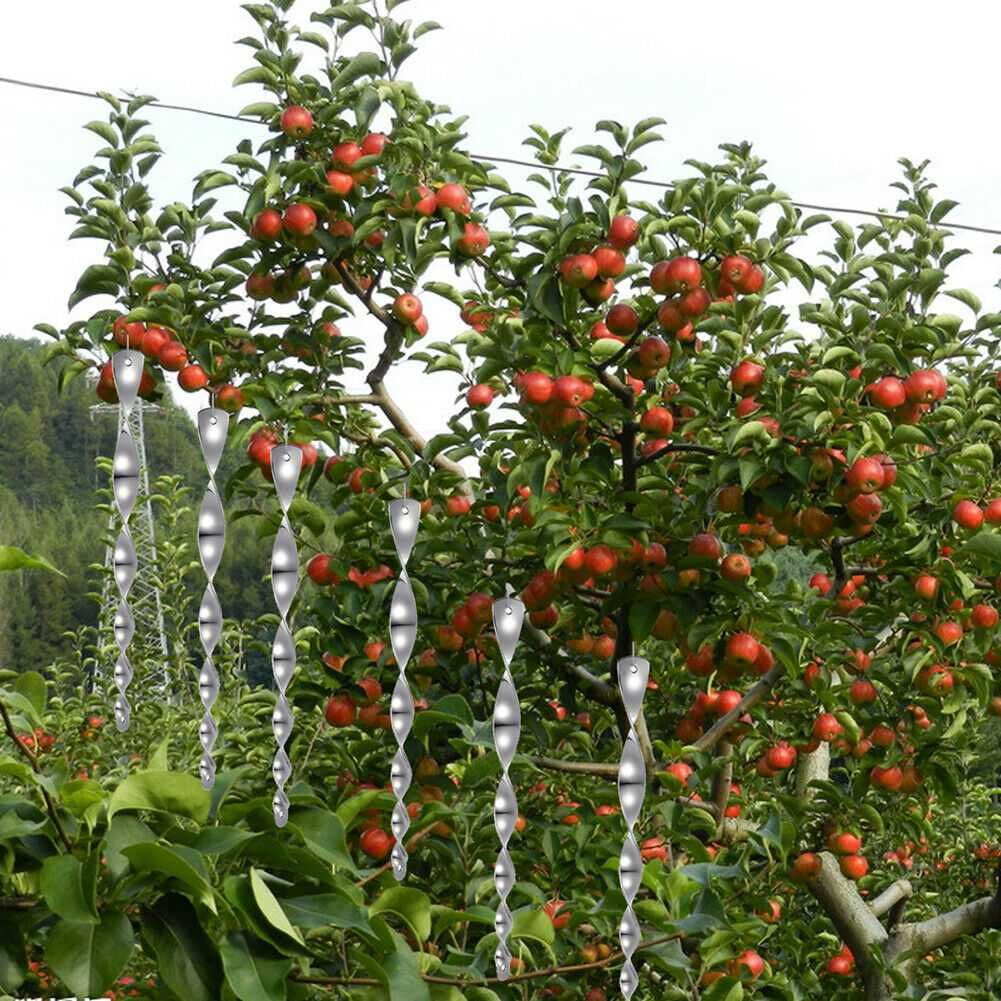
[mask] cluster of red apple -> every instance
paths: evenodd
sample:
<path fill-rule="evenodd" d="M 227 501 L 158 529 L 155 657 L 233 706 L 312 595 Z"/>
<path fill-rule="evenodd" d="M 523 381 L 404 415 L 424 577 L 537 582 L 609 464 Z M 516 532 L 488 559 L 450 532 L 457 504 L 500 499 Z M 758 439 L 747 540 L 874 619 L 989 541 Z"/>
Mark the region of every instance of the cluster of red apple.
<path fill-rule="evenodd" d="M 401 323 L 414 329 L 420 336 L 424 336 L 429 328 L 427 317 L 423 312 L 423 305 L 419 297 L 411 293 L 403 293 L 394 300 L 392 307 L 393 316 Z"/>
<path fill-rule="evenodd" d="M 355 683 L 362 693 L 358 699 L 347 693 L 337 694 L 329 698 L 325 708 L 325 716 L 327 723 L 334 727 L 344 727 L 356 724 L 368 729 L 390 729 L 389 717 L 380 702 L 383 692 L 381 684 L 376 677 L 367 676 L 358 679 Z"/>
<path fill-rule="evenodd" d="M 836 831 L 831 833 L 828 839 L 828 847 L 831 852 L 839 857 L 839 867 L 846 878 L 857 881 L 867 874 L 869 870 L 869 862 L 862 853 L 862 839 L 860 835 L 850 831 Z"/>
<path fill-rule="evenodd" d="M 573 431 L 586 421 L 586 413 L 580 408 L 594 396 L 594 388 L 590 380 L 574 375 L 562 375 L 554 378 L 541 371 L 535 370 L 517 374 L 514 381 L 523 402 L 533 408 L 530 412 L 545 433 L 554 434 L 563 431 Z"/>
<path fill-rule="evenodd" d="M 280 443 L 279 435 L 272 428 L 264 426 L 252 433 L 248 441 L 247 452 L 248 458 L 258 466 L 263 476 L 270 482 L 273 478 L 271 463 L 271 450 Z M 319 452 L 316 446 L 308 441 L 298 440 L 293 443 L 302 450 L 302 458 L 301 469 L 305 471 L 313 467 L 319 458 Z"/>
<path fill-rule="evenodd" d="M 731 682 L 745 674 L 764 674 L 774 666 L 774 658 L 769 648 L 749 632 L 743 631 L 731 635 L 722 645 L 722 650 L 707 642 L 695 651 L 687 651 L 685 660 L 687 669 L 696 676 L 708 676 L 717 671 L 721 680 Z"/>
<path fill-rule="evenodd" d="M 651 289 L 656 294 L 666 295 L 658 310 L 657 317 L 662 328 L 671 333 L 680 342 L 694 341 L 693 323 L 706 312 L 714 299 L 704 285 L 705 277 L 701 264 L 695 259 L 684 255 L 655 264 L 649 275 Z M 717 281 L 717 299 L 731 302 L 735 295 L 757 293 L 764 287 L 765 279 L 763 270 L 742 255 L 728 255 L 721 260 Z"/>
<path fill-rule="evenodd" d="M 707 717 L 721 717 L 735 710 L 740 705 L 744 694 L 734 689 L 725 689 L 721 691 L 711 690 L 697 692 L 692 704 L 677 725 L 675 733 L 678 739 L 690 744 L 704 733 L 703 724 Z M 681 764 L 691 775 L 691 767 L 683 763 L 676 763 L 668 769 L 677 775 L 677 769 Z M 740 740 L 741 730 L 735 728 L 732 732 L 734 739 Z M 740 721 L 742 725 L 750 724 L 750 716 L 744 715 Z M 700 649 L 700 653 L 708 647 L 704 646 Z M 711 655 L 712 648 L 708 648 Z"/>
<path fill-rule="evenodd" d="M 995 526 L 1001 525 L 1001 498 L 995 498 L 982 507 L 972 500 L 968 499 L 960 500 L 954 507 L 952 514 L 952 520 L 961 528 L 971 531 L 976 531 L 985 523 Z"/>
<path fill-rule="evenodd" d="M 437 636 L 439 650 L 454 651 L 460 649 L 466 640 L 475 640 L 492 619 L 492 598 L 487 593 L 475 592 L 452 614 L 450 626 L 439 627 Z"/>
<path fill-rule="evenodd" d="M 332 237 L 351 239 L 355 233 L 354 222 L 343 212 L 343 207 L 378 180 L 376 165 L 386 150 L 390 140 L 383 133 L 368 133 L 358 141 L 346 138 L 335 145 L 330 154 L 330 167 L 325 173 L 321 202 L 315 199 L 290 202 L 283 211 L 267 206 L 255 216 L 250 227 L 250 236 L 264 244 L 284 239 L 296 247 L 307 247 L 321 220 L 314 205 L 319 203 L 328 208 L 322 223 Z M 446 182 L 434 190 L 420 184 L 389 210 L 392 215 L 415 215 L 428 218 L 437 214 L 451 213 L 463 220 L 462 234 L 455 241 L 453 248 L 460 257 L 475 258 L 485 253 L 491 242 L 487 228 L 471 219 L 473 208 L 468 192 L 459 183 Z M 247 296 L 257 300 L 271 299 L 277 302 L 290 302 L 314 279 L 308 267 L 304 266 L 279 274 L 258 270 L 249 276 L 246 285 Z M 281 130 L 298 143 L 313 134 L 315 123 L 312 114 L 307 108 L 297 105 L 286 108 L 281 117 Z M 340 283 L 344 272 L 351 273 L 351 260 L 328 260 L 321 268 L 321 278 L 332 284 Z M 364 242 L 369 249 L 378 250 L 386 237 L 380 230 L 367 234 Z M 352 273 L 353 280 L 364 290 L 371 286 L 371 276 Z M 421 334 L 426 332 L 428 321 L 419 314 L 410 321 Z M 336 208 L 330 208 L 330 199 L 335 199 Z"/>
<path fill-rule="evenodd" d="M 52 748 L 56 742 L 55 736 L 49 733 L 42 728 L 35 728 L 32 732 L 26 733 L 18 734 L 17 739 L 22 746 L 28 750 L 38 753 L 44 752 Z"/>
<path fill-rule="evenodd" d="M 165 371 L 178 372 L 178 385 L 189 393 L 209 388 L 213 380 L 200 364 L 190 362 L 187 350 L 166 327 L 134 321 L 130 323 L 123 314 L 115 319 L 112 326 L 112 333 L 116 344 L 123 348 L 141 351 L 151 363 L 159 366 Z M 233 413 L 238 412 L 244 404 L 243 395 L 237 387 L 227 383 L 213 385 L 215 406 Z M 102 401 L 113 404 L 119 401 L 114 379 L 113 366 L 109 359 L 101 368 L 96 390 L 98 396 Z M 155 389 L 156 383 L 150 370 L 144 365 L 139 387 L 139 396 L 148 398 Z M 150 292 L 162 291 L 163 286 L 154 286 Z"/>
<path fill-rule="evenodd" d="M 638 223 L 627 215 L 618 215 L 611 220 L 606 237 L 606 243 L 589 252 L 581 252 L 568 255 L 559 262 L 558 271 L 561 282 L 568 287 L 580 290 L 586 301 L 595 306 L 606 301 L 615 293 L 614 279 L 622 275 L 626 267 L 626 254 L 639 238 L 640 232 Z"/>
<path fill-rule="evenodd" d="M 930 848 L 926 837 L 922 836 L 918 842 L 907 840 L 897 848 L 885 851 L 882 856 L 884 861 L 898 864 L 906 870 L 912 869 L 914 865 L 914 855 L 926 855 Z"/>
<path fill-rule="evenodd" d="M 932 405 L 945 397 L 948 387 L 945 377 L 936 369 L 916 370 L 903 379 L 895 375 L 884 376 L 866 386 L 864 392 L 872 404 L 890 413 L 892 417 L 900 423 L 916 423 L 930 410 Z M 850 373 L 854 379 L 861 377 L 861 368 L 856 368 Z"/>

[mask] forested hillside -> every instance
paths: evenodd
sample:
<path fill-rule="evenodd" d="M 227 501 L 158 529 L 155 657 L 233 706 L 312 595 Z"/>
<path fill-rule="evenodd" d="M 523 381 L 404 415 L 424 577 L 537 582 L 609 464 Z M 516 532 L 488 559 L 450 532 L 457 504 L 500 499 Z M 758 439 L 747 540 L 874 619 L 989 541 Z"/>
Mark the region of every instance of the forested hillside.
<path fill-rule="evenodd" d="M 45 345 L 36 340 L 2 337 L 0 345 L 0 544 L 16 545 L 45 556 L 67 575 L 9 574 L 0 581 L 0 664 L 17 669 L 38 668 L 70 653 L 72 644 L 64 634 L 81 626 L 97 626 L 99 606 L 87 593 L 100 589 L 100 575 L 91 565 L 104 562 L 108 515 L 97 508 L 108 477 L 97 469 L 97 458 L 113 454 L 116 423 L 114 414 L 91 412 L 97 398 L 84 378 L 78 378 L 58 389 L 62 358 L 45 365 Z M 162 411 L 146 419 L 146 439 L 151 481 L 161 476 L 178 475 L 189 489 L 187 504 L 196 509 L 205 485 L 205 472 L 193 424 L 186 412 L 165 400 Z M 228 618 L 254 617 L 268 607 L 269 592 L 264 574 L 268 565 L 268 544 L 257 542 L 248 521 L 230 525 L 230 544 L 216 584 Z M 191 598 L 200 596 L 199 570 L 189 565 L 182 584 Z M 172 530 L 178 541 L 191 541 L 193 518 L 189 511 Z M 234 453 L 225 457 L 218 480 L 223 484 L 236 463 Z M 178 636 L 187 623 L 168 623 Z"/>

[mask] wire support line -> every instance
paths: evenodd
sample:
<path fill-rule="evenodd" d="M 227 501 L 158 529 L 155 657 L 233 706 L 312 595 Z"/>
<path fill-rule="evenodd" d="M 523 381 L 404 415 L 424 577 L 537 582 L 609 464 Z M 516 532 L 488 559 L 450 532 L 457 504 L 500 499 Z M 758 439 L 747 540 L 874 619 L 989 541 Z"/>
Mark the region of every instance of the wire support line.
<path fill-rule="evenodd" d="M 607 176 L 600 172 L 557 164 L 550 164 L 510 157 L 470 153 L 473 159 L 491 163 L 501 163 L 540 170 L 556 171 L 595 179 Z M 851 215 L 877 219 L 884 221 L 908 222 L 908 216 L 893 212 L 802 202 L 790 200 L 789 204 L 799 209 L 843 215 Z M 174 104 L 152 100 L 144 106 L 224 119 L 260 126 L 268 124 L 258 119 L 185 105 Z M 104 100 L 100 93 L 0 76 L 0 83 L 55 93 L 93 99 Z M 1001 229 L 964 223 L 937 223 L 938 228 L 945 230 L 958 230 L 987 235 L 1001 236 Z M 669 190 L 673 190 L 674 186 L 671 182 L 633 177 L 627 183 Z"/>

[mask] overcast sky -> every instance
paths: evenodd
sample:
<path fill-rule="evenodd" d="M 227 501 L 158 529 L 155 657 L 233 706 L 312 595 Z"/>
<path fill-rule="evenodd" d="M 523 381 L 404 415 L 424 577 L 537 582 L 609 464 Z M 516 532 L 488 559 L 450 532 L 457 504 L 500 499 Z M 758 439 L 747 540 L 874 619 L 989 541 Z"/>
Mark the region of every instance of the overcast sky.
<path fill-rule="evenodd" d="M 528 122 L 574 129 L 571 145 L 589 141 L 594 121 L 608 117 L 629 123 L 654 114 L 667 119 L 666 143 L 644 149 L 654 178 L 683 176 L 685 158 L 713 159 L 718 143 L 749 139 L 768 160 L 770 176 L 797 200 L 871 208 L 891 208 L 897 157 L 929 158 L 942 194 L 960 201 L 951 220 L 1001 228 L 1001 200 L 997 197 L 996 44 L 1001 28 L 1001 6 L 966 0 L 944 6 L 922 0 L 844 1 L 832 16 L 818 16 L 816 5 L 783 0 L 755 4 L 717 0 L 702 14 L 667 3 L 515 0 L 412 0 L 398 13 L 442 22 L 446 30 L 426 35 L 404 72 L 428 96 L 469 116 L 469 148 L 480 154 L 520 156 Z M 151 2 L 91 0 L 85 4 L 53 4 L 51 17 L 33 5 L 6 5 L 0 43 L 0 75 L 83 89 L 146 92 L 164 101 L 234 112 L 257 97 L 254 87 L 230 89 L 232 78 L 248 64 L 249 50 L 231 43 L 255 28 L 235 0 Z M 6 194 L 4 238 L 0 243 L 0 333 L 29 334 L 33 322 L 65 323 L 65 302 L 81 269 L 102 255 L 98 243 L 66 240 L 72 220 L 62 214 L 66 201 L 58 191 L 99 145 L 80 125 L 105 113 L 99 102 L 0 85 L 0 113 L 5 124 L 0 187 Z M 152 124 L 167 154 L 152 176 L 154 195 L 162 201 L 190 199 L 191 176 L 224 158 L 249 129 L 240 124 L 148 108 Z M 964 234 L 960 243 L 975 252 L 956 268 L 957 283 L 972 288 L 990 309 L 999 309 L 997 237 Z M 427 435 L 439 430 L 451 398 L 437 389 L 432 403 L 417 367 L 393 375 L 391 385 Z M 438 306 L 431 314 L 434 334 L 447 336 L 458 328 L 454 308 Z M 98 300 L 88 300 L 74 315 L 86 315 Z"/>

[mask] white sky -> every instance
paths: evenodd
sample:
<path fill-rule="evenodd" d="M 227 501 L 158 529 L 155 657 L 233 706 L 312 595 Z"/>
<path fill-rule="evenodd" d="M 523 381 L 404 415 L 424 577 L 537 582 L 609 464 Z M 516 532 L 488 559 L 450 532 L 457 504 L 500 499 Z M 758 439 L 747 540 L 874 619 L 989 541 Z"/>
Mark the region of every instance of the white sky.
<path fill-rule="evenodd" d="M 446 30 L 426 35 L 404 70 L 424 94 L 470 116 L 468 147 L 477 153 L 520 156 L 528 122 L 575 128 L 567 148 L 592 140 L 591 127 L 601 117 L 629 123 L 654 114 L 667 118 L 666 143 L 643 149 L 652 177 L 669 180 L 685 174 L 684 158 L 713 159 L 718 142 L 752 139 L 778 185 L 798 200 L 870 208 L 891 208 L 897 157 L 929 158 L 942 194 L 961 202 L 951 220 L 1001 228 L 1001 202 L 996 193 L 996 41 L 1001 31 L 1001 5 L 959 0 L 944 8 L 927 0 L 844 0 L 833 17 L 817 17 L 816 5 L 784 0 L 758 4 L 715 0 L 704 14 L 682 15 L 674 3 L 508 0 L 411 0 L 397 15 L 441 21 Z M 45 16 L 33 5 L 6 5 L 0 41 L 0 75 L 90 90 L 139 91 L 166 101 L 232 112 L 258 98 L 256 87 L 230 88 L 231 79 L 249 63 L 249 50 L 231 43 L 255 28 L 235 0 L 150 2 L 91 0 L 85 4 L 56 3 Z M 100 143 L 80 126 L 106 113 L 99 102 L 0 85 L 0 115 L 4 124 L 0 188 L 6 194 L 4 238 L 0 243 L 0 333 L 29 334 L 37 321 L 66 322 L 65 301 L 83 267 L 101 258 L 96 241 L 66 241 L 72 220 L 62 213 L 67 200 L 59 192 Z M 167 155 L 151 176 L 159 201 L 189 200 L 192 176 L 217 163 L 253 128 L 220 120 L 146 109 Z M 447 375 L 437 375 L 430 395 L 417 366 L 392 374 L 389 384 L 426 435 L 440 430 L 452 400 Z M 960 243 L 975 252 L 955 267 L 955 283 L 973 289 L 990 309 L 999 309 L 997 258 L 991 253 L 1001 238 L 964 233 Z M 449 336 L 460 324 L 452 306 L 432 307 L 432 335 Z M 97 306 L 96 298 L 77 308 L 81 316 Z M 652 189 L 638 188 L 635 197 L 650 198 Z"/>

